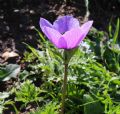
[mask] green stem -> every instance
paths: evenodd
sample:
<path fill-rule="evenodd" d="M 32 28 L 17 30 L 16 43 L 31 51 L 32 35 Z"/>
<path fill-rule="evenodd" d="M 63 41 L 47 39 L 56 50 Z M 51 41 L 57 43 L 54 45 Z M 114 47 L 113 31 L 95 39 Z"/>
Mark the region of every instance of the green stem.
<path fill-rule="evenodd" d="M 12 104 L 12 105 L 14 109 L 16 114 L 19 114 L 19 112 L 14 104 Z"/>
<path fill-rule="evenodd" d="M 64 68 L 64 77 L 63 84 L 62 97 L 62 101 L 61 114 L 64 114 L 65 100 L 67 87 L 67 74 L 68 64 L 65 59 Z"/>

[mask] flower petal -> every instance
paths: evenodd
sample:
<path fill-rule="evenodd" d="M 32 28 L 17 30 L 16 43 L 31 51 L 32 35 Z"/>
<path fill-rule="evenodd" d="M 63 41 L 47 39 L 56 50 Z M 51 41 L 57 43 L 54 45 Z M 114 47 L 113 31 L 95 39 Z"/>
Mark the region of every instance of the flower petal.
<path fill-rule="evenodd" d="M 46 27 L 44 26 L 48 27 L 52 28 L 53 26 L 50 22 L 43 18 L 40 18 L 39 24 L 41 29 L 42 29 L 43 33 L 45 33 L 44 27 Z"/>
<path fill-rule="evenodd" d="M 59 39 L 63 36 L 57 31 L 49 27 L 44 27 L 44 29 L 45 33 L 44 31 L 45 34 L 52 43 L 58 48 L 60 47 L 60 44 L 58 44 Z"/>
<path fill-rule="evenodd" d="M 65 39 L 66 38 L 61 37 L 58 42 L 58 48 L 63 49 L 67 49 L 67 43 Z"/>
<path fill-rule="evenodd" d="M 81 30 L 80 28 L 81 27 L 77 28 L 71 30 L 67 32 L 63 35 L 64 38 L 67 43 L 67 49 L 71 49 L 77 47 L 78 45 L 78 43 L 82 41 L 84 35 Z"/>
<path fill-rule="evenodd" d="M 87 22 L 80 27 L 73 29 L 65 33 L 63 36 L 64 37 L 66 42 L 67 42 L 67 49 L 71 49 L 77 47 L 81 41 L 85 38 L 91 27 L 93 23 L 93 21 L 89 21 Z"/>
<path fill-rule="evenodd" d="M 80 30 L 81 29 L 84 35 L 85 38 L 88 33 L 93 23 L 93 21 L 89 21 L 85 23 L 81 26 Z"/>
<path fill-rule="evenodd" d="M 65 32 L 70 30 L 74 28 L 80 27 L 79 22 L 77 19 L 72 16 L 61 16 L 63 17 L 59 17 L 53 24 L 53 28 L 55 29 L 61 33 L 65 33 Z"/>

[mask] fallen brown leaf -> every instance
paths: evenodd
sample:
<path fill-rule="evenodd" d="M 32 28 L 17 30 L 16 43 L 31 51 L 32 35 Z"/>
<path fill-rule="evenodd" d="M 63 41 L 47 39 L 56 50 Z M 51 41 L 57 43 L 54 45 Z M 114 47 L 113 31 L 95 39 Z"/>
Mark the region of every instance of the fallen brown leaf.
<path fill-rule="evenodd" d="M 9 58 L 18 57 L 19 56 L 16 52 L 12 51 L 11 52 L 7 51 L 3 53 L 2 56 L 2 57 L 5 61 L 9 59 Z"/>

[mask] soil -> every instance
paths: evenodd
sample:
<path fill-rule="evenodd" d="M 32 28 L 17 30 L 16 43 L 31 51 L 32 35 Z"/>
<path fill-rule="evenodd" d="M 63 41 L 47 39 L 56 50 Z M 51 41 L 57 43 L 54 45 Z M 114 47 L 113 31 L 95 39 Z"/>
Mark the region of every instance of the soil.
<path fill-rule="evenodd" d="M 39 17 L 43 17 L 51 21 L 52 22 L 60 15 L 72 14 L 80 20 L 83 21 L 85 16 L 86 16 L 86 9 L 84 0 L 35 0 L 0 0 L 0 49 L 0 57 L 6 50 L 10 49 L 12 51 L 19 53 L 20 55 L 21 56 L 25 50 L 25 45 L 21 42 L 25 42 L 34 46 L 37 46 L 36 39 L 37 41 L 38 36 L 36 32 L 31 28 L 35 27 L 39 30 L 40 30 L 39 25 Z M 90 11 L 89 19 L 90 19 L 94 20 L 94 24 L 93 26 L 97 28 L 102 30 L 106 30 L 109 22 L 111 18 L 115 19 L 120 16 L 120 7 L 119 9 L 120 4 L 119 0 L 103 0 L 99 1 L 93 0 L 89 2 L 89 13 Z M 0 58 L 0 63 L 2 63 L 4 58 Z"/>

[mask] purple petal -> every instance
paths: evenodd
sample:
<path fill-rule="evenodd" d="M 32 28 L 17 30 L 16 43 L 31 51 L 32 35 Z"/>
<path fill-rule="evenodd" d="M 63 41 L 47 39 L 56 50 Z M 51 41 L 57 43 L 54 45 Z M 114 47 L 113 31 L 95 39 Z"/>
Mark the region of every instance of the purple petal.
<path fill-rule="evenodd" d="M 84 33 L 84 37 L 82 38 L 86 37 L 86 36 L 88 33 L 93 23 L 93 21 L 89 21 L 85 23 L 81 26 L 80 30 L 81 28 L 83 35 Z"/>
<path fill-rule="evenodd" d="M 42 29 L 43 33 L 45 33 L 44 27 L 46 27 L 44 26 L 48 27 L 52 28 L 53 26 L 50 22 L 43 18 L 40 18 L 39 24 L 41 29 Z"/>
<path fill-rule="evenodd" d="M 65 33 L 63 36 L 64 37 L 66 42 L 67 42 L 67 49 L 71 49 L 77 47 L 81 41 L 85 38 L 91 27 L 93 23 L 93 21 L 89 21 L 87 22 L 80 27 L 78 28 L 73 29 Z"/>
<path fill-rule="evenodd" d="M 59 17 L 53 24 L 53 28 L 60 32 L 61 33 L 65 33 L 67 31 L 71 30 L 71 29 L 80 27 L 79 22 L 77 19 L 72 16 L 61 16 L 63 17 Z"/>
<path fill-rule="evenodd" d="M 67 43 L 65 39 L 66 38 L 61 37 L 58 42 L 58 48 L 63 49 L 67 49 Z"/>
<path fill-rule="evenodd" d="M 44 31 L 46 32 L 44 32 L 48 39 L 58 48 L 60 47 L 60 45 L 58 41 L 59 41 L 59 40 L 62 36 L 59 32 L 53 29 L 48 27 L 44 27 Z"/>
<path fill-rule="evenodd" d="M 63 37 L 64 37 L 66 42 L 67 42 L 67 49 L 71 49 L 77 47 L 79 42 L 80 42 L 83 37 L 83 35 L 80 28 L 81 27 L 77 28 L 76 28 L 69 31 L 64 34 Z"/>

